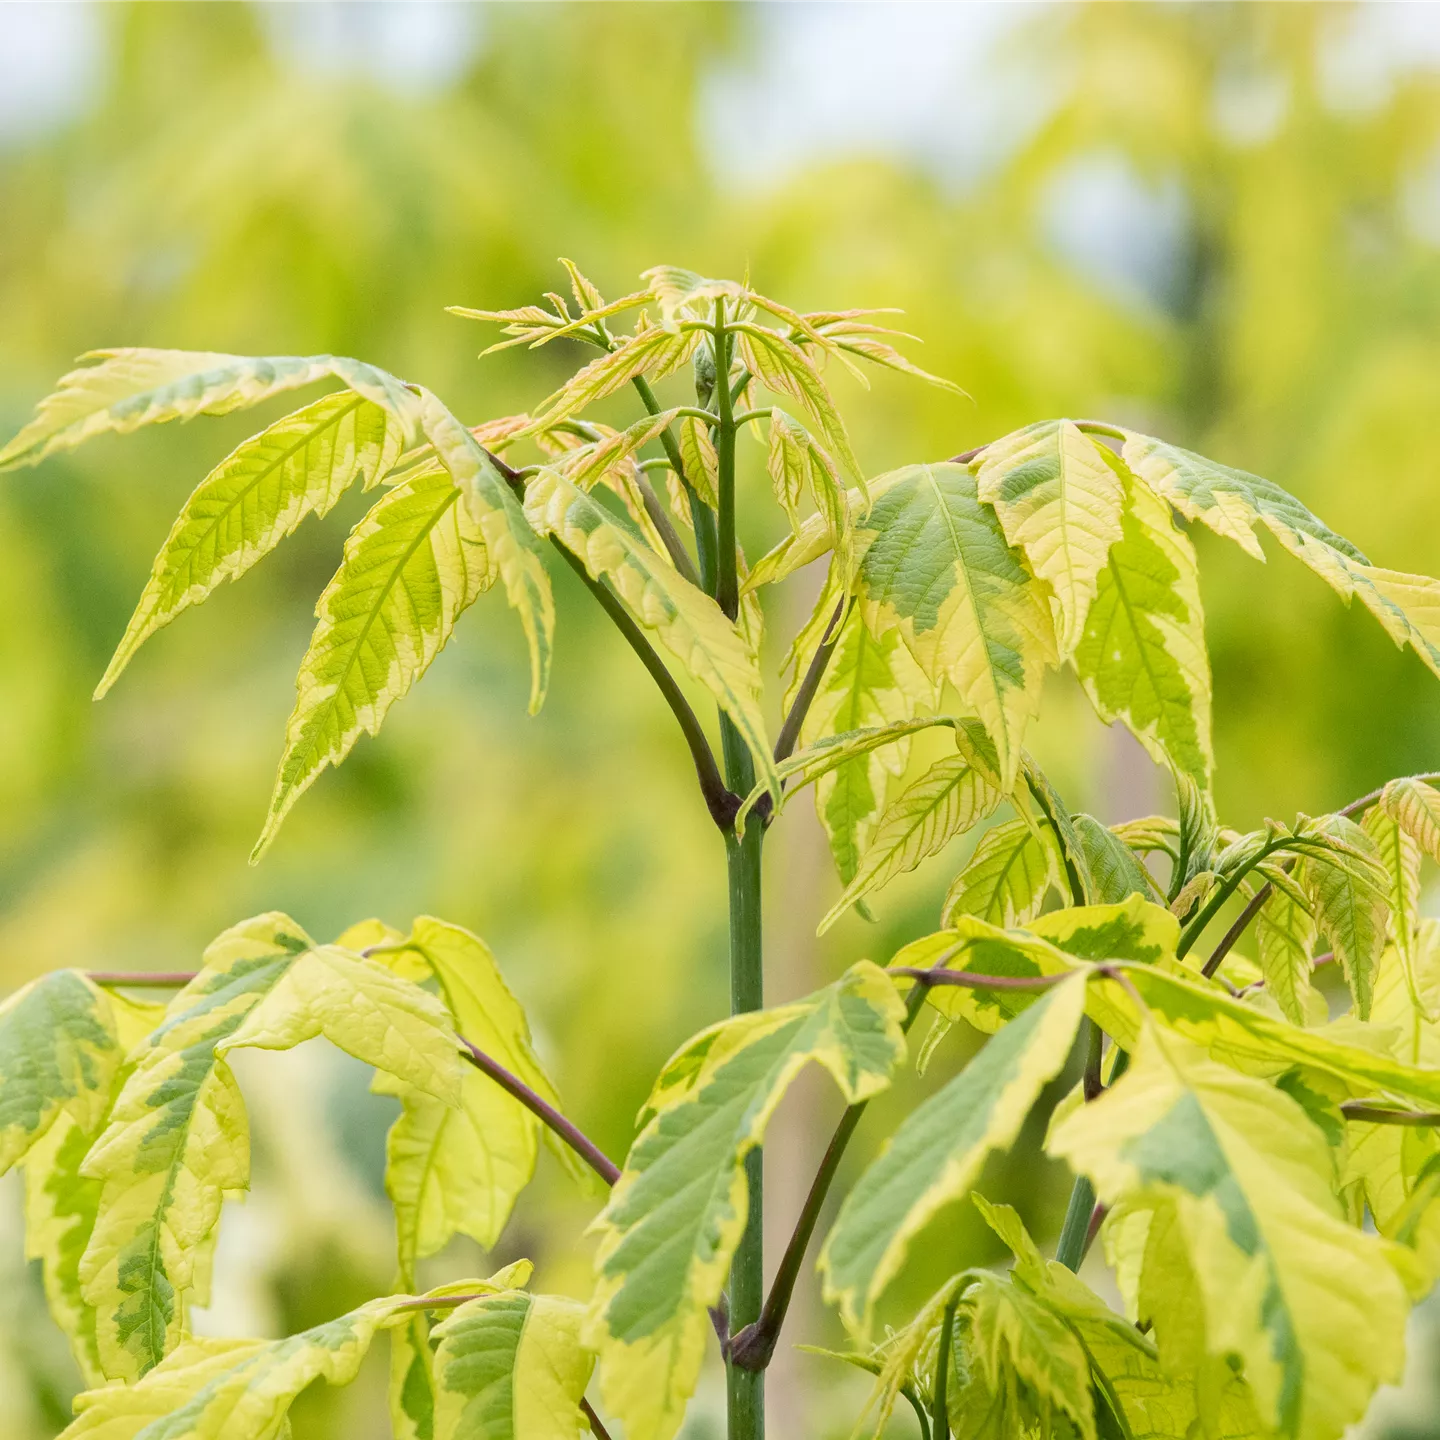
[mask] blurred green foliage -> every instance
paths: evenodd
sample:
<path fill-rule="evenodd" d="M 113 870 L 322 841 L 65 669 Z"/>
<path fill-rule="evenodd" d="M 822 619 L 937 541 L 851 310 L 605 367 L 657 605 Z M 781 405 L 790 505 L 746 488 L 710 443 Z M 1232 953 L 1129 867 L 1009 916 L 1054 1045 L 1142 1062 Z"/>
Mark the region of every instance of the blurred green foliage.
<path fill-rule="evenodd" d="M 523 409 L 550 390 L 571 354 L 511 352 L 477 364 L 482 335 L 442 307 L 521 304 L 560 279 L 554 256 L 570 254 L 612 295 L 661 260 L 737 275 L 799 306 L 902 305 L 930 368 L 967 386 L 972 404 L 892 378 L 837 386 L 868 469 L 951 454 L 1045 415 L 1095 415 L 1130 422 L 1277 479 L 1384 565 L 1433 572 L 1440 501 L 1430 429 L 1440 398 L 1440 249 L 1415 214 L 1436 174 L 1440 82 L 1417 69 L 1358 99 L 1333 83 L 1351 13 L 1328 5 L 1103 5 L 1037 11 L 1007 37 L 1002 62 L 1049 98 L 1043 119 L 990 173 L 959 189 L 900 159 L 843 158 L 808 168 L 777 189 L 734 193 L 710 173 L 700 132 L 703 78 L 720 62 L 743 66 L 764 37 L 756 12 L 712 5 L 487 6 L 478 56 L 457 82 L 426 95 L 284 64 L 255 7 L 218 4 L 106 7 L 104 73 L 82 118 L 0 152 L 0 428 L 10 433 L 77 352 L 114 343 L 361 356 L 431 386 L 473 422 Z M 234 919 L 280 907 L 320 935 L 374 912 L 400 925 L 427 911 L 477 928 L 502 957 L 575 1117 L 618 1156 L 652 1075 L 675 1044 L 725 1010 L 722 855 L 668 717 L 627 652 L 564 573 L 553 693 L 541 717 L 527 721 L 521 642 L 485 599 L 415 695 L 302 803 L 261 868 L 245 865 L 267 798 L 309 610 L 359 509 L 303 530 L 262 573 L 154 641 L 102 707 L 88 701 L 175 509 L 209 465 L 269 414 L 151 431 L 5 478 L 0 497 L 0 904 L 0 984 L 61 965 L 179 969 Z M 1435 766 L 1440 710 L 1424 668 L 1282 556 L 1264 570 L 1202 531 L 1222 814 L 1233 824 L 1339 805 L 1391 774 Z M 391 1244 L 377 1200 L 386 1111 L 351 1065 L 309 1048 L 242 1067 L 257 1134 L 256 1195 L 227 1214 L 212 1328 L 292 1330 L 388 1285 Z M 797 805 L 770 846 L 771 997 L 788 998 L 927 927 L 948 872 L 934 863 L 885 899 L 874 927 L 852 919 L 818 943 L 812 926 L 837 891 L 809 816 Z M 1053 681 L 1036 748 L 1073 803 L 1114 819 L 1170 801 L 1138 749 L 1101 730 L 1072 689 Z M 0 1429 L 15 1440 L 54 1435 L 74 1380 L 45 1327 L 33 1278 L 0 1288 Z M 524 1200 L 495 1263 L 530 1253 L 546 1287 L 580 1289 L 590 1264 L 580 1232 L 590 1208 L 551 1166 Z M 801 1089 L 778 1119 L 769 1203 L 785 1226 L 831 1125 L 831 1098 Z M 378 1371 L 351 1393 L 308 1396 L 294 1424 L 305 1440 L 383 1435 Z M 985 1183 L 1043 1234 L 1058 1229 L 1064 1183 L 1029 1147 Z M 1152 225 L 1164 243 L 1144 285 L 1115 285 L 1063 240 L 1093 227 L 1123 242 Z M 897 1308 L 963 1260 L 995 1258 L 968 1211 L 945 1217 Z M 782 1361 L 774 1404 L 795 1404 L 795 1385 L 832 1379 L 804 1358 Z M 806 608 L 802 597 L 769 616 L 775 662 Z M 869 1149 L 915 1092 L 908 1081 L 865 1124 Z M 5 1219 L 0 1276 L 20 1273 L 18 1231 Z M 808 1428 L 849 1427 L 822 1394 Z M 952 1041 L 925 1084 L 964 1059 Z"/>

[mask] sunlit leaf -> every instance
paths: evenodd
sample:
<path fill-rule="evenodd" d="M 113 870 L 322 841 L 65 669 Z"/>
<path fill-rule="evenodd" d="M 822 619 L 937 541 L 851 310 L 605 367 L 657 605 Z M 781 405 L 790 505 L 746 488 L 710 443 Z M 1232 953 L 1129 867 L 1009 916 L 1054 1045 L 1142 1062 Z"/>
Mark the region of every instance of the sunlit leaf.
<path fill-rule="evenodd" d="M 1073 659 L 1087 694 L 1105 722 L 1123 721 L 1158 762 L 1189 776 L 1202 790 L 1208 789 L 1214 762 L 1211 735 L 1211 686 L 1195 553 L 1189 539 L 1177 528 L 1165 503 L 1126 475 L 1123 535 L 1109 550 Z"/>
<path fill-rule="evenodd" d="M 905 1049 L 900 1026 L 905 1010 L 890 980 L 873 965 L 862 961 L 836 983 L 795 1004 L 741 1015 L 703 1032 L 682 1047 L 662 1071 L 648 1103 L 644 1128 L 632 1147 L 622 1176 L 598 1222 L 597 1283 L 585 1340 L 600 1352 L 603 1393 L 632 1440 L 664 1440 L 675 1433 L 698 1375 L 709 1324 L 705 1309 L 717 1302 L 748 1214 L 743 1157 L 762 1140 L 765 1128 L 791 1081 L 812 1060 L 828 1071 L 850 1104 L 884 1089 Z"/>
<path fill-rule="evenodd" d="M 1041 1089 L 1064 1066 L 1085 1006 L 1085 979 L 1079 976 L 1054 987 L 997 1033 L 959 1075 L 912 1112 L 847 1197 L 820 1256 L 827 1300 L 838 1304 L 847 1326 L 864 1337 L 870 1332 L 875 1302 L 899 1269 L 913 1239 L 943 1206 L 963 1197 L 977 1177 L 988 1153 L 1011 1145 Z"/>
<path fill-rule="evenodd" d="M 1295 1024 L 1305 1024 L 1307 1000 L 1312 990 L 1311 977 L 1315 926 L 1308 909 L 1283 891 L 1276 890 L 1265 901 L 1255 919 L 1255 936 L 1260 964 L 1268 990 L 1287 1017 Z"/>
<path fill-rule="evenodd" d="M 1000 926 L 1022 924 L 1037 915 L 1050 888 L 1059 884 L 1059 862 L 1052 832 L 1047 825 L 1035 830 L 1021 818 L 990 827 L 981 837 L 970 860 L 951 885 L 942 904 L 941 925 L 950 925 L 959 915 L 971 915 Z"/>
<path fill-rule="evenodd" d="M 941 758 L 892 801 L 880 815 L 853 879 L 820 923 L 819 934 L 830 928 L 853 904 L 943 848 L 953 838 L 969 830 L 993 811 L 1005 797 L 963 753 Z"/>
<path fill-rule="evenodd" d="M 240 577 L 279 544 L 308 514 L 325 515 L 358 478 L 367 489 L 394 468 L 404 440 L 403 428 L 393 414 L 352 391 L 341 391 L 321 398 L 244 442 L 208 475 L 186 502 L 158 556 L 137 608 L 95 694 L 105 695 L 144 641 L 190 606 L 203 602 L 222 582 Z"/>
<path fill-rule="evenodd" d="M 586 1308 L 575 1300 L 511 1290 L 469 1301 L 435 1327 L 435 1440 L 576 1440 L 586 1426 L 579 1408 L 595 1359 L 579 1342 Z"/>
<path fill-rule="evenodd" d="M 317 946 L 287 917 L 270 913 L 234 926 L 208 947 L 200 974 L 172 1000 L 162 1024 L 138 1050 L 107 1125 L 80 1172 L 104 1183 L 94 1230 L 80 1267 L 85 1300 L 96 1308 L 99 1352 L 107 1375 L 132 1381 L 159 1363 L 178 1341 L 185 1318 L 186 1293 L 195 1284 L 226 1197 L 248 1185 L 249 1145 L 243 1102 L 224 1056 L 235 1048 L 287 1049 L 321 1033 L 353 1056 L 452 1103 L 459 1100 L 462 1068 L 448 1017 L 439 1001 L 376 963 L 334 946 Z"/>
<path fill-rule="evenodd" d="M 1265 1418 L 1279 1433 L 1303 1440 L 1330 1440 L 1363 1413 L 1376 1386 L 1399 1376 L 1408 1299 L 1382 1242 L 1345 1223 L 1332 1188 L 1333 1168 L 1325 1138 L 1296 1103 L 1273 1086 L 1217 1064 L 1191 1044 L 1147 1026 L 1128 1072 L 1098 1100 L 1073 1112 L 1053 1131 L 1048 1147 L 1091 1178 L 1105 1203 L 1152 1194 L 1174 1203 L 1203 1298 L 1207 1351 L 1240 1359 Z"/>
<path fill-rule="evenodd" d="M 536 407 L 532 430 L 542 430 L 580 413 L 589 406 L 622 388 L 640 374 L 659 380 L 689 361 L 699 339 L 693 333 L 651 327 L 621 341 L 617 348 L 593 361 L 579 371 L 560 389 Z"/>
<path fill-rule="evenodd" d="M 1006 543 L 992 509 L 979 500 L 973 475 L 963 465 L 913 465 L 872 482 L 873 507 L 857 526 L 857 545 L 860 549 L 859 592 L 868 623 L 877 635 L 897 628 L 920 666 L 935 683 L 948 680 L 982 721 L 994 741 L 1003 781 L 1008 788 L 1017 773 L 1025 726 L 1037 711 L 1044 669 L 1056 659 L 1047 597 Z"/>

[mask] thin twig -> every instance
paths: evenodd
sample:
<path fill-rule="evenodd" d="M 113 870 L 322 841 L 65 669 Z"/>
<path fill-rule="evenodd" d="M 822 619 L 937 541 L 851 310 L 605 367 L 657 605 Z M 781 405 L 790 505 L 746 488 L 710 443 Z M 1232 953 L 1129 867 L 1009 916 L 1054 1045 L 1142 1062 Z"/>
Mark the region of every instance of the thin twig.
<path fill-rule="evenodd" d="M 580 1402 L 580 1408 L 586 1419 L 593 1434 L 600 1440 L 611 1440 L 608 1432 L 591 1405 L 583 1396 Z"/>
<path fill-rule="evenodd" d="M 1076 971 L 1065 971 L 1050 975 L 1028 976 L 1003 976 L 943 968 L 890 967 L 886 974 L 906 976 L 933 985 L 958 986 L 972 988 L 1025 991 L 1042 990 L 1058 984 L 1071 977 Z M 1109 968 L 1099 967 L 1097 973 L 1111 974 Z"/>
<path fill-rule="evenodd" d="M 601 1150 L 570 1121 L 510 1071 L 466 1038 L 459 1037 L 464 1058 L 489 1077 L 538 1117 L 563 1140 L 609 1185 L 613 1186 L 620 1177 L 621 1171 Z"/>
<path fill-rule="evenodd" d="M 1347 1119 L 1372 1123 L 1419 1127 L 1440 1126 L 1440 1111 L 1412 1111 L 1391 1107 L 1384 1104 L 1358 1100 L 1342 1101 L 1339 1108 Z"/>
<path fill-rule="evenodd" d="M 797 691 L 795 699 L 782 725 L 774 750 L 774 759 L 777 764 L 788 758 L 794 751 L 806 716 L 816 694 L 838 639 L 838 628 L 846 607 L 846 599 L 842 597 L 835 610 Z"/>

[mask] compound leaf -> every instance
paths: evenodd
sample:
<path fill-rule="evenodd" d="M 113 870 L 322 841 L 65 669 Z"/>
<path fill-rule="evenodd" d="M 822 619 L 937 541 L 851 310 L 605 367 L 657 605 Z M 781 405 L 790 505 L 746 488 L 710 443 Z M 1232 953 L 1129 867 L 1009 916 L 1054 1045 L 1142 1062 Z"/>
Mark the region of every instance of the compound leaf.
<path fill-rule="evenodd" d="M 595 1360 L 579 1341 L 585 1307 L 573 1300 L 512 1290 L 471 1300 L 434 1328 L 435 1440 L 577 1440 L 585 1426 L 579 1406 Z"/>
<path fill-rule="evenodd" d="M 439 1001 L 379 965 L 335 946 L 317 946 L 287 917 L 270 913 L 236 925 L 208 946 L 200 974 L 171 1001 L 164 1021 L 138 1050 L 105 1129 L 82 1166 L 82 1175 L 103 1182 L 93 1234 L 79 1266 L 84 1298 L 97 1309 L 98 1348 L 107 1376 L 133 1381 L 159 1363 L 176 1344 L 183 1328 L 187 1293 L 203 1278 L 223 1199 L 248 1185 L 249 1149 L 243 1102 L 224 1056 L 235 1047 L 285 1049 L 322 1033 L 353 1056 L 450 1101 L 460 1098 L 461 1065 L 448 1019 Z"/>
<path fill-rule="evenodd" d="M 1331 1440 L 1362 1414 L 1376 1386 L 1398 1378 L 1409 1301 L 1383 1241 L 1346 1224 L 1333 1191 L 1333 1165 L 1327 1140 L 1298 1104 L 1272 1085 L 1215 1063 L 1193 1045 L 1148 1026 L 1128 1072 L 1098 1100 L 1071 1113 L 1053 1132 L 1048 1147 L 1092 1179 L 1106 1204 L 1151 1194 L 1174 1203 L 1203 1300 L 1206 1350 L 1219 1357 L 1238 1356 L 1267 1424 L 1296 1440 Z"/>
<path fill-rule="evenodd" d="M 352 391 L 340 391 L 317 400 L 242 443 L 206 477 L 184 505 L 154 563 L 151 576 L 117 650 L 95 692 L 98 699 L 107 692 L 145 641 L 190 606 L 203 602 L 223 581 L 239 578 L 294 531 L 307 514 L 325 515 L 358 478 L 367 489 L 394 468 L 404 441 L 404 428 L 391 412 Z"/>
<path fill-rule="evenodd" d="M 598 1233 L 597 1280 L 585 1341 L 600 1354 L 604 1396 L 633 1440 L 666 1440 L 675 1433 L 698 1375 L 709 1325 L 705 1309 L 717 1302 L 748 1214 L 743 1157 L 762 1140 L 765 1127 L 793 1078 L 812 1060 L 829 1072 L 850 1104 L 883 1090 L 904 1052 L 901 1024 L 905 1010 L 890 980 L 870 962 L 860 962 L 834 984 L 797 1003 L 735 1017 L 696 1036 L 662 1070 L 648 1103 L 647 1120 L 595 1229 Z"/>
<path fill-rule="evenodd" d="M 978 1175 L 988 1153 L 1011 1144 L 1043 1087 L 1064 1066 L 1085 1008 L 1086 978 L 1078 975 L 1055 986 L 998 1032 L 959 1075 L 914 1111 L 847 1196 L 820 1257 L 827 1301 L 838 1303 L 846 1325 L 863 1337 L 869 1335 L 876 1300 L 900 1268 L 912 1240 L 943 1206 L 963 1197 Z"/>

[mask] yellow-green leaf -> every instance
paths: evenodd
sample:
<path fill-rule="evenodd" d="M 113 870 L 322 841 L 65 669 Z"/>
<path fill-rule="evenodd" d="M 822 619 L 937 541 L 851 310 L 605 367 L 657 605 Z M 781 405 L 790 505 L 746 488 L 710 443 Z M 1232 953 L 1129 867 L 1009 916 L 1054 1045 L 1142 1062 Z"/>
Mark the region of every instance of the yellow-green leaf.
<path fill-rule="evenodd" d="M 294 531 L 307 514 L 325 515 L 358 478 L 367 490 L 396 466 L 404 439 L 404 428 L 392 413 L 352 391 L 340 391 L 313 402 L 241 444 L 206 477 L 184 505 L 154 563 L 152 573 L 119 646 L 95 692 L 98 699 L 109 690 L 144 641 L 186 609 L 205 600 L 223 581 L 239 578 Z"/>
<path fill-rule="evenodd" d="M 595 1359 L 581 1344 L 580 1333 L 585 1314 L 584 1306 L 573 1300 L 512 1290 L 467 1302 L 435 1328 L 435 1440 L 577 1440 L 585 1424 L 579 1408 Z"/>
<path fill-rule="evenodd" d="M 1404 777 L 1387 782 L 1377 803 L 1380 808 L 1392 816 L 1432 859 L 1440 860 L 1440 793 L 1428 782 L 1412 777 Z"/>
<path fill-rule="evenodd" d="M 457 1108 L 384 1072 L 376 1075 L 374 1090 L 400 1096 L 404 1109 L 388 1138 L 386 1186 L 395 1210 L 400 1274 L 404 1284 L 413 1284 L 415 1261 L 440 1251 L 457 1232 L 468 1235 L 488 1251 L 497 1243 L 517 1196 L 533 1175 L 541 1124 L 534 1115 L 489 1078 L 467 1067 L 461 1082 L 461 1105 Z M 534 1054 L 525 1013 L 504 980 L 489 947 L 469 930 L 429 917 L 419 917 L 408 940 L 380 959 L 413 959 L 436 983 L 458 1031 L 558 1109 L 559 1098 Z"/>
<path fill-rule="evenodd" d="M 63 1433 L 62 1440 L 191 1440 L 268 1440 L 283 1431 L 289 1407 L 301 1390 L 319 1379 L 341 1386 L 353 1380 L 377 1331 L 404 1322 L 416 1301 L 405 1295 L 373 1300 L 343 1316 L 282 1340 L 192 1339 L 134 1384 L 86 1391 L 75 1400 L 77 1418 Z"/>
<path fill-rule="evenodd" d="M 1289 1020 L 1298 1025 L 1306 1024 L 1308 1000 L 1312 992 L 1312 954 L 1315 936 L 1314 921 L 1307 908 L 1285 891 L 1277 889 L 1265 901 L 1255 919 L 1255 935 L 1260 965 L 1268 990 Z"/>
<path fill-rule="evenodd" d="M 993 811 L 1004 797 L 964 753 L 941 758 L 885 808 L 880 816 L 852 881 L 822 920 L 817 933 L 824 933 L 856 902 L 943 848 L 952 838 L 967 831 Z"/>
<path fill-rule="evenodd" d="M 666 1066 L 650 1096 L 645 1124 L 595 1229 L 600 1236 L 596 1287 L 585 1340 L 600 1353 L 603 1394 L 633 1440 L 666 1440 L 675 1433 L 698 1375 L 709 1325 L 706 1309 L 717 1302 L 748 1214 L 743 1157 L 762 1140 L 765 1127 L 791 1081 L 809 1062 L 818 1063 L 832 1076 L 848 1103 L 856 1103 L 884 1089 L 904 1052 L 902 1003 L 890 980 L 870 962 L 860 962 L 835 983 L 800 1002 L 735 1017 L 692 1038 Z"/>
<path fill-rule="evenodd" d="M 1059 885 L 1059 855 L 1048 824 L 1035 829 L 1021 818 L 990 827 L 981 837 L 970 860 L 951 885 L 942 904 L 941 923 L 947 927 L 961 915 L 970 915 L 1000 926 L 1023 924 L 1038 914 L 1050 889 Z"/>
<path fill-rule="evenodd" d="M 462 1067 L 448 1017 L 439 1001 L 380 965 L 335 946 L 317 946 L 287 917 L 270 913 L 232 927 L 208 947 L 200 974 L 171 1001 L 164 1021 L 132 1057 L 133 1066 L 100 1137 L 80 1173 L 104 1182 L 94 1231 L 79 1268 L 85 1300 L 96 1308 L 99 1353 L 107 1375 L 132 1381 L 153 1367 L 177 1344 L 184 1324 L 187 1294 L 202 1276 L 225 1196 L 248 1185 L 249 1147 L 243 1102 L 224 1056 L 234 1048 L 286 1049 L 321 1034 L 357 1058 L 449 1101 L 459 1101 Z"/>
<path fill-rule="evenodd" d="M 1085 617 L 1097 593 L 1100 572 L 1107 566 L 1110 547 L 1121 538 L 1122 487 L 1120 478 L 1094 442 L 1067 419 L 1029 426 L 986 446 L 978 465 L 977 485 L 980 498 L 994 508 L 1009 543 L 1023 552 L 1033 573 L 1050 587 L 1055 607 L 1055 632 L 1061 658 L 1072 654 L 1083 633 Z"/>
<path fill-rule="evenodd" d="M 1121 537 L 1110 549 L 1074 655 L 1075 668 L 1094 707 L 1105 722 L 1123 721 L 1157 761 L 1192 778 L 1202 791 L 1208 789 L 1214 762 L 1211 735 L 1211 685 L 1195 553 L 1190 540 L 1177 528 L 1167 505 L 1129 475 L 1124 475 L 1125 511 Z"/>
<path fill-rule="evenodd" d="M 318 621 L 297 678 L 297 703 L 287 725 L 286 742 L 264 829 L 251 859 L 264 853 L 294 803 L 327 766 L 340 764 L 362 733 L 376 735 L 389 709 L 420 678 L 451 635 L 458 617 L 492 581 L 484 540 L 459 490 L 447 473 L 421 472 L 386 492 L 347 539 L 341 566 L 316 605 Z"/>
<path fill-rule="evenodd" d="M 1025 728 L 1038 709 L 1043 672 L 1056 656 L 1047 596 L 1007 544 L 993 510 L 978 499 L 974 475 L 963 465 L 914 465 L 873 481 L 870 512 L 857 522 L 860 596 L 869 627 L 879 636 L 897 628 L 916 660 L 933 683 L 949 681 L 981 720 L 993 740 L 1004 786 L 1011 786 L 1018 771 Z"/>
<path fill-rule="evenodd" d="M 963 1197 L 978 1175 L 988 1153 L 1011 1145 L 1042 1088 L 1064 1065 L 1084 1010 L 1086 979 L 1079 975 L 1052 988 L 996 1034 L 962 1072 L 912 1113 L 847 1196 L 820 1258 L 827 1300 L 838 1304 L 847 1326 L 865 1337 L 870 1331 L 876 1301 L 899 1269 L 912 1240 L 942 1207 Z"/>
<path fill-rule="evenodd" d="M 1333 1190 L 1333 1168 L 1327 1141 L 1298 1104 L 1272 1085 L 1217 1064 L 1195 1046 L 1148 1025 L 1127 1074 L 1098 1100 L 1069 1114 L 1050 1137 L 1049 1148 L 1092 1179 L 1106 1204 L 1152 1195 L 1174 1203 L 1203 1301 L 1207 1351 L 1215 1356 L 1237 1356 L 1269 1426 L 1297 1440 L 1331 1440 L 1363 1413 L 1376 1387 L 1399 1376 L 1408 1298 L 1383 1241 L 1346 1223 Z"/>
<path fill-rule="evenodd" d="M 112 1082 L 124 1057 L 110 997 L 77 970 L 54 971 L 22 988 L 0 1005 L 0 1175 L 21 1160 L 64 1114 L 85 1130 L 93 1129 L 108 1108 Z"/>
<path fill-rule="evenodd" d="M 618 390 L 641 374 L 659 380 L 689 361 L 698 341 L 694 333 L 658 328 L 640 330 L 620 343 L 616 349 L 598 358 L 574 374 L 566 384 L 538 406 L 530 430 L 537 431 L 552 427 Z"/>
<path fill-rule="evenodd" d="M 551 469 L 544 469 L 528 483 L 525 512 L 538 533 L 556 536 L 581 559 L 592 578 L 610 583 L 635 619 L 654 634 L 696 681 L 708 688 L 744 738 L 758 771 L 772 790 L 779 790 L 759 702 L 762 686 L 756 658 L 748 643 L 712 598 L 684 579 L 670 564 L 622 527 L 594 500 Z"/>

